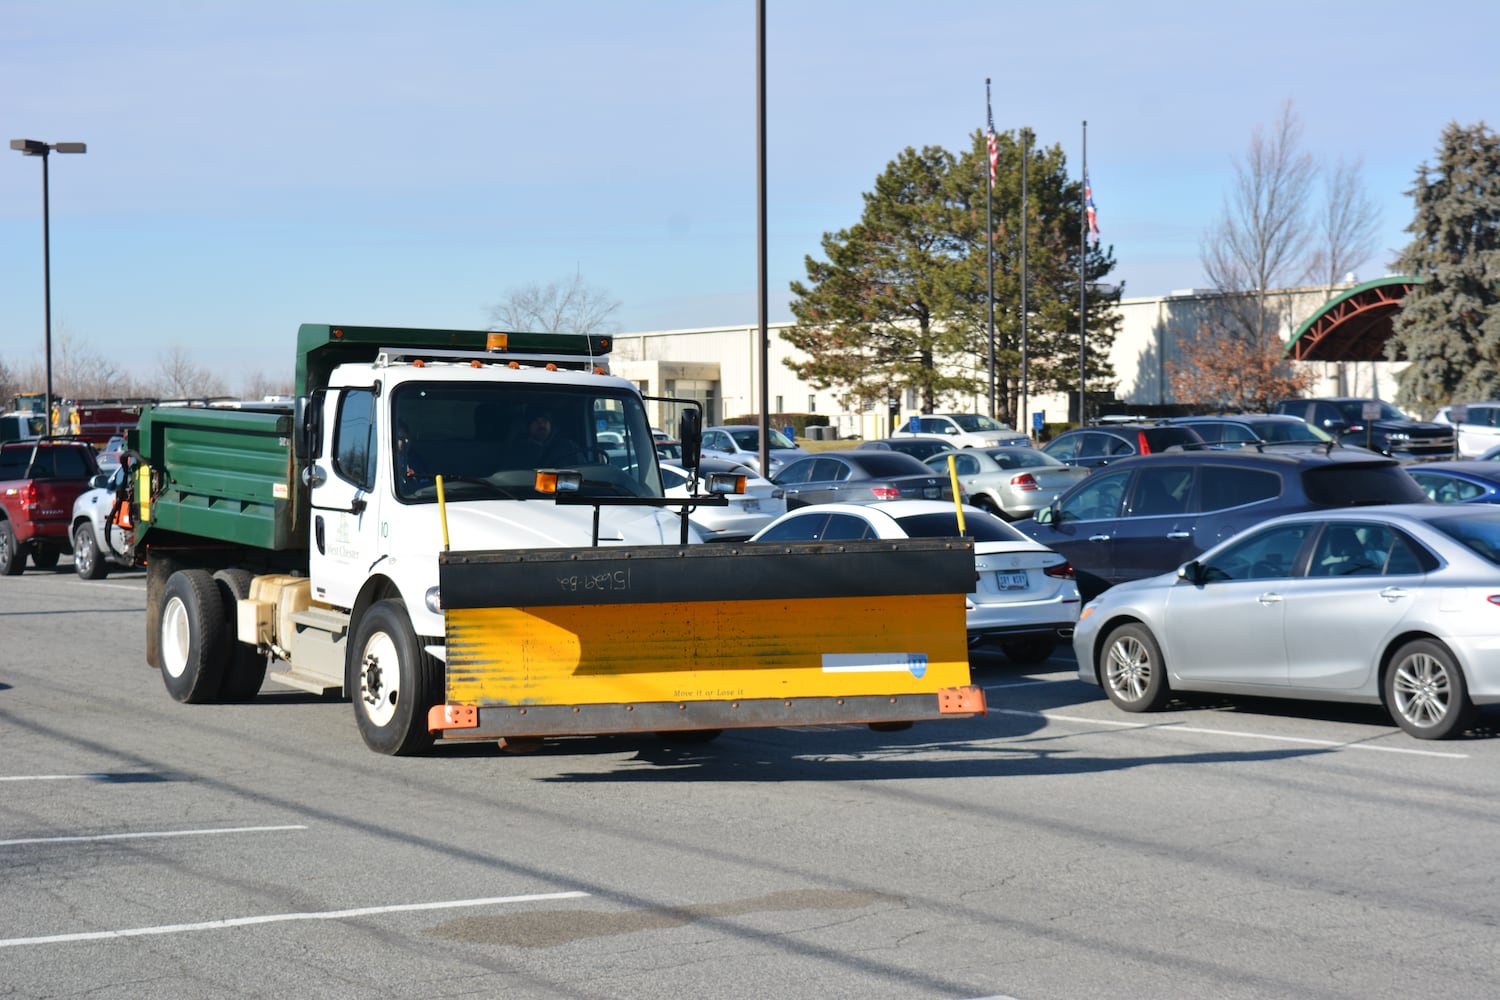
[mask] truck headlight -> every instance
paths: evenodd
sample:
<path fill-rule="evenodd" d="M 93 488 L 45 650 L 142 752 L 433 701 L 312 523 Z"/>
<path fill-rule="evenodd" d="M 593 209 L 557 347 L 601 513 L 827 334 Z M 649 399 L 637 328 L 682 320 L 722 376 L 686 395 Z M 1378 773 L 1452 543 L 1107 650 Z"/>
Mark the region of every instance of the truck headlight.
<path fill-rule="evenodd" d="M 439 587 L 435 586 L 428 589 L 424 596 L 424 601 L 425 605 L 429 611 L 435 614 L 442 614 L 442 608 Z"/>

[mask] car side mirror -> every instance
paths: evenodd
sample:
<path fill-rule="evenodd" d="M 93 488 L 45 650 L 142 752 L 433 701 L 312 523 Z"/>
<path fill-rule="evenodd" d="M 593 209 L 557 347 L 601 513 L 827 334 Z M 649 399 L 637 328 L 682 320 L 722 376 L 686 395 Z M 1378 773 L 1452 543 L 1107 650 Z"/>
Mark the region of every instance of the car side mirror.
<path fill-rule="evenodd" d="M 1059 512 L 1055 505 L 1037 510 L 1033 517 L 1034 521 L 1039 524 L 1053 524 L 1059 517 Z"/>
<path fill-rule="evenodd" d="M 1186 563 L 1179 567 L 1177 574 L 1179 579 L 1193 585 L 1202 585 L 1205 581 L 1202 564 L 1194 560 Z"/>

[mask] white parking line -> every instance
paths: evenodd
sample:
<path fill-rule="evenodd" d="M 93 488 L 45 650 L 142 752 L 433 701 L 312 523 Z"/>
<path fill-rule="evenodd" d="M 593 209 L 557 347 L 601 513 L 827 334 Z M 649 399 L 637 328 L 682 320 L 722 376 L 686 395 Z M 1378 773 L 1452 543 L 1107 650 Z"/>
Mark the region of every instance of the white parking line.
<path fill-rule="evenodd" d="M 1344 750 L 1357 750 L 1458 759 L 1469 759 L 1468 754 L 1366 744 L 1361 742 L 1337 741 L 1295 737 L 1271 734 L 1224 730 L 1185 726 L 1172 722 L 1140 723 L 1072 716 L 1059 714 L 990 708 L 991 713 L 1040 718 L 1093 725 L 1103 725 L 1126 729 L 1158 729 L 1205 735 L 1253 739 L 1326 747 Z"/>
<path fill-rule="evenodd" d="M 31 844 L 108 841 L 117 840 L 178 837 L 263 832 L 275 832 L 308 829 L 305 825 L 269 826 L 142 832 L 93 835 L 81 835 L 0 840 L 0 847 Z"/>
<path fill-rule="evenodd" d="M 473 907 L 588 897 L 589 893 L 578 891 L 380 906 L 331 911 L 276 914 L 225 919 L 194 923 L 21 938 L 0 939 L 0 948 L 39 944 L 54 944 L 153 935 L 175 934 L 292 921 L 337 920 L 390 913 Z"/>

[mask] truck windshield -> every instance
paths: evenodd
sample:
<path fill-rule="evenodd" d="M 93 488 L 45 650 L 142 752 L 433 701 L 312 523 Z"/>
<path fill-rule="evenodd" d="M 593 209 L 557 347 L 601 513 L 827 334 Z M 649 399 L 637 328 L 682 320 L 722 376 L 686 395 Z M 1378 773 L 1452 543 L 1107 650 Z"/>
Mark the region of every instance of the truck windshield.
<path fill-rule="evenodd" d="M 663 496 L 653 440 L 640 398 L 620 389 L 579 386 L 546 387 L 500 383 L 435 383 L 407 382 L 394 389 L 391 407 L 392 472 L 396 497 L 407 502 L 436 502 L 436 476 L 442 475 L 449 500 L 549 498 L 533 489 L 537 469 L 566 469 L 583 473 L 583 496 Z"/>

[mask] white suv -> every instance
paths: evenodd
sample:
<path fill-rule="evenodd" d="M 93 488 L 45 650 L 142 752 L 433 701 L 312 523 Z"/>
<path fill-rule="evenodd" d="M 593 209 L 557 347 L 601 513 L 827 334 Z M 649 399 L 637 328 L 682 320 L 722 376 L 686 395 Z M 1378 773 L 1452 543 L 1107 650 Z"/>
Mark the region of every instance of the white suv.
<path fill-rule="evenodd" d="M 983 415 L 975 414 L 949 413 L 913 415 L 900 430 L 891 433 L 893 438 L 919 435 L 936 435 L 946 437 L 952 447 L 959 448 L 1006 446 L 1028 446 L 1032 443 L 1026 436 L 1005 424 Z"/>
<path fill-rule="evenodd" d="M 1443 406 L 1432 420 L 1437 423 L 1455 426 L 1456 447 L 1459 458 L 1475 458 L 1500 443 L 1500 400 Z M 1463 406 L 1462 420 L 1455 420 L 1452 411 Z"/>

